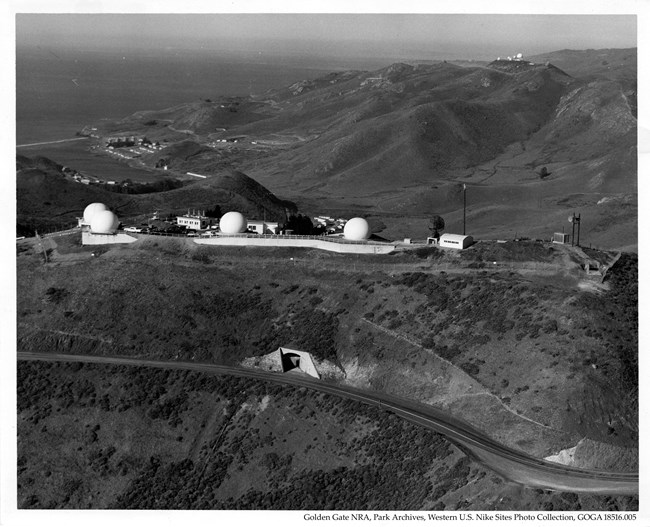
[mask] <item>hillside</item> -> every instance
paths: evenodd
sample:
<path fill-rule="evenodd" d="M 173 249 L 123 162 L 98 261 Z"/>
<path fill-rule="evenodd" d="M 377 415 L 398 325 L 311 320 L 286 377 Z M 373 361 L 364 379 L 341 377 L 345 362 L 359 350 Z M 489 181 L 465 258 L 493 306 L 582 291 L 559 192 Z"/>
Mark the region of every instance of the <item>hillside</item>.
<path fill-rule="evenodd" d="M 602 448 L 597 456 L 585 451 L 579 462 L 622 471 L 635 469 L 638 441 L 637 376 L 637 258 L 623 254 L 603 284 L 598 276 L 586 276 L 581 263 L 592 258 L 613 262 L 614 254 L 537 243 L 479 244 L 461 255 L 432 249 L 377 257 L 355 257 L 294 249 L 255 249 L 198 246 L 188 239 L 168 239 L 145 236 L 128 247 L 80 247 L 78 235 L 46 240 L 44 249 L 30 241 L 21 244 L 18 256 L 18 350 L 146 357 L 231 364 L 264 365 L 264 356 L 287 344 L 309 351 L 326 366 L 328 382 L 341 382 L 413 398 L 457 414 L 502 442 L 540 457 L 555 455 L 587 438 Z M 42 265 L 42 249 L 49 251 L 48 264 Z"/>
<path fill-rule="evenodd" d="M 635 47 L 630 49 L 622 49 L 574 50 L 566 49 L 528 57 L 530 61 L 538 63 L 550 62 L 574 77 L 585 78 L 589 80 L 605 77 L 611 80 L 628 81 L 636 83 L 637 73 L 637 51 Z"/>
<path fill-rule="evenodd" d="M 31 363 L 18 363 L 18 506 L 22 508 L 127 509 L 397 510 L 638 510 L 638 498 L 552 492 L 515 487 L 466 456 L 463 451 L 440 435 L 407 422 L 377 408 L 310 391 L 275 384 L 195 372 L 100 365 Z M 418 454 L 405 456 L 404 445 Z"/>
<path fill-rule="evenodd" d="M 123 218 L 150 214 L 154 211 L 182 213 L 186 209 L 209 209 L 219 205 L 222 211 L 236 210 L 253 217 L 262 217 L 265 213 L 269 220 L 284 220 L 286 210 L 296 210 L 293 203 L 280 200 L 264 187 L 243 173 L 229 169 L 220 172 L 210 179 L 187 182 L 182 187 L 167 191 L 142 194 L 127 194 L 110 191 L 103 187 L 78 183 L 62 170 L 62 166 L 46 158 L 32 159 L 18 156 L 16 179 L 17 221 L 18 231 L 29 233 L 34 228 L 44 231 L 74 225 L 77 217 L 81 216 L 86 205 L 93 202 L 102 202 Z"/>
<path fill-rule="evenodd" d="M 160 112 L 141 112 L 120 122 L 98 126 L 168 141 L 169 162 L 176 170 L 210 173 L 228 166 L 243 171 L 274 192 L 315 213 L 347 211 L 378 216 L 387 226 L 386 236 L 415 237 L 427 235 L 425 227 L 411 232 L 408 226 L 435 213 L 447 213 L 450 227 L 458 231 L 462 212 L 462 184 L 471 188 L 468 217 L 474 236 L 512 239 L 518 234 L 546 239 L 564 224 L 568 215 L 577 210 L 584 214 L 583 239 L 596 246 L 627 249 L 636 247 L 637 148 L 636 143 L 636 50 L 589 50 L 581 52 L 562 51 L 520 62 L 496 61 L 489 64 L 463 67 L 452 63 L 412 64 L 399 63 L 373 72 L 355 71 L 337 72 L 266 93 L 262 97 L 193 102 Z M 144 160 L 152 166 L 161 157 L 156 155 Z"/>

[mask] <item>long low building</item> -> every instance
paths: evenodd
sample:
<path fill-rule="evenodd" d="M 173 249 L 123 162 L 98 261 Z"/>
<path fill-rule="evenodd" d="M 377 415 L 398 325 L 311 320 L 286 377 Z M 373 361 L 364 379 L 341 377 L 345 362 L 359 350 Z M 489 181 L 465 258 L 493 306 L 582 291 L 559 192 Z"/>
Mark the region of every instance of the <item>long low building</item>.
<path fill-rule="evenodd" d="M 387 254 L 395 250 L 396 244 L 365 241 L 351 241 L 340 238 L 333 238 L 313 236 L 292 236 L 270 235 L 265 236 L 249 234 L 240 234 L 238 235 L 218 235 L 205 238 L 194 238 L 194 243 L 205 245 L 236 246 L 294 247 L 315 248 L 338 253 L 361 254 Z"/>

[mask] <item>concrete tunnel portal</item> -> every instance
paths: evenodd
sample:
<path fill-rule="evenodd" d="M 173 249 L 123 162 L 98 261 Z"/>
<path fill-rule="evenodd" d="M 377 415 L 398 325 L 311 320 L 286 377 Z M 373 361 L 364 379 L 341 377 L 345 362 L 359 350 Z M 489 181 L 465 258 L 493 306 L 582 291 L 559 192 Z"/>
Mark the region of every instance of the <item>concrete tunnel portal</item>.
<path fill-rule="evenodd" d="M 307 352 L 289 349 L 280 347 L 278 351 L 280 355 L 280 360 L 283 372 L 288 372 L 294 370 L 299 370 L 313 377 L 320 379 L 320 376 L 309 353 Z"/>

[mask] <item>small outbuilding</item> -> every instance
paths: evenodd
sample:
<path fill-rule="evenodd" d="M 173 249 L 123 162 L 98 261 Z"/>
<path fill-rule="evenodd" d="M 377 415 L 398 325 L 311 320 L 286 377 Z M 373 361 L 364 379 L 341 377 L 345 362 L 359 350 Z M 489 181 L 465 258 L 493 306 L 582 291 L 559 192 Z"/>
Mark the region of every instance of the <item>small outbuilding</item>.
<path fill-rule="evenodd" d="M 469 235 L 464 235 L 445 233 L 440 236 L 438 244 L 440 247 L 449 248 L 460 249 L 464 249 L 470 246 L 474 243 L 473 237 Z"/>
<path fill-rule="evenodd" d="M 279 226 L 278 222 L 269 222 L 258 220 L 247 220 L 247 229 L 254 232 L 258 234 L 278 234 L 279 230 Z"/>
<path fill-rule="evenodd" d="M 566 233 L 562 232 L 557 232 L 553 234 L 553 240 L 552 238 L 553 243 L 564 244 L 568 244 L 570 241 L 570 235 Z"/>

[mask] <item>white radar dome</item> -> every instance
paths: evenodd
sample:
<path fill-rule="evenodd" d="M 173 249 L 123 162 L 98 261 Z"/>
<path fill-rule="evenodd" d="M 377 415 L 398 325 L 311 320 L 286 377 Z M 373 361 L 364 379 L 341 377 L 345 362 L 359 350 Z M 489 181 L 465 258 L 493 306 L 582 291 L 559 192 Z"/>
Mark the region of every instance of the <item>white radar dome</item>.
<path fill-rule="evenodd" d="M 112 212 L 108 210 L 104 210 L 97 212 L 93 215 L 90 225 L 91 232 L 97 234 L 114 234 L 117 230 L 119 223 L 117 216 Z"/>
<path fill-rule="evenodd" d="M 370 228 L 368 223 L 364 218 L 356 217 L 351 219 L 345 224 L 344 229 L 344 238 L 351 240 L 364 240 L 369 238 L 370 234 Z"/>
<path fill-rule="evenodd" d="M 232 234 L 243 233 L 247 228 L 247 220 L 241 213 L 232 211 L 223 215 L 220 220 L 220 228 L 221 232 L 228 234 Z"/>
<path fill-rule="evenodd" d="M 91 203 L 84 209 L 83 218 L 85 224 L 91 224 L 93 218 L 95 214 L 99 212 L 108 210 L 108 208 L 105 204 L 101 203 Z"/>

